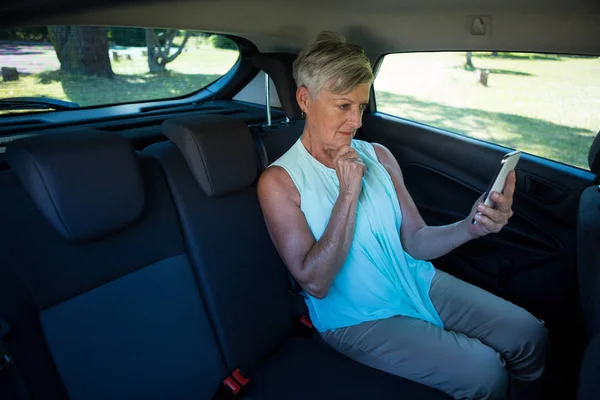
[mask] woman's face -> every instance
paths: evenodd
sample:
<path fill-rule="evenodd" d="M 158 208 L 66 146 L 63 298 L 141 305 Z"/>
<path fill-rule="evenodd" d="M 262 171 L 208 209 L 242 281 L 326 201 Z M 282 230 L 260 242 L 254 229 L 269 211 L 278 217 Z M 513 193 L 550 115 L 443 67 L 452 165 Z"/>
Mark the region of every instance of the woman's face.
<path fill-rule="evenodd" d="M 297 98 L 301 108 L 306 113 L 306 123 L 312 139 L 319 141 L 325 150 L 335 150 L 344 145 L 349 145 L 357 130 L 362 124 L 362 115 L 369 101 L 370 83 L 359 84 L 355 89 L 342 94 L 334 94 L 325 87 L 313 97 L 305 87 L 298 88 Z"/>

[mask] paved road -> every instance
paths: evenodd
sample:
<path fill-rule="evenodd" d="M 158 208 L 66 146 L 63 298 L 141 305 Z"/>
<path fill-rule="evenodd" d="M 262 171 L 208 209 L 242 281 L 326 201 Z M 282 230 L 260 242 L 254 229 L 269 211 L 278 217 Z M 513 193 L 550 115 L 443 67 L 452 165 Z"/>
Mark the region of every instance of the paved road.
<path fill-rule="evenodd" d="M 53 46 L 41 44 L 35 45 L 12 45 L 0 43 L 0 67 L 17 67 L 19 74 L 29 74 L 60 69 L 60 64 L 57 58 Z M 142 57 L 142 52 L 146 48 L 136 47 L 129 47 L 111 46 L 110 52 L 117 51 L 122 55 L 129 54 L 133 57 Z"/>
<path fill-rule="evenodd" d="M 0 67 L 16 67 L 21 74 L 28 73 L 36 73 L 49 70 L 55 70 L 61 67 L 56 55 L 54 49 L 51 45 L 30 45 L 26 46 L 0 45 Z"/>

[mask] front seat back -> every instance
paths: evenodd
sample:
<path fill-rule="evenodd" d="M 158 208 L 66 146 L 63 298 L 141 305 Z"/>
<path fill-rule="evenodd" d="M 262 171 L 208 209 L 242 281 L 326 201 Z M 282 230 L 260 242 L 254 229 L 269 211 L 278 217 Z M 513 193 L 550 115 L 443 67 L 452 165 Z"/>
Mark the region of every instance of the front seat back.
<path fill-rule="evenodd" d="M 597 247 L 600 243 L 600 186 L 596 185 L 586 189 L 580 198 L 577 227 L 578 231 L 577 243 L 578 259 L 578 271 L 581 301 L 588 339 L 600 333 L 600 292 L 600 252 Z M 600 132 L 592 144 L 588 157 L 590 170 L 598 177 L 600 177 Z"/>

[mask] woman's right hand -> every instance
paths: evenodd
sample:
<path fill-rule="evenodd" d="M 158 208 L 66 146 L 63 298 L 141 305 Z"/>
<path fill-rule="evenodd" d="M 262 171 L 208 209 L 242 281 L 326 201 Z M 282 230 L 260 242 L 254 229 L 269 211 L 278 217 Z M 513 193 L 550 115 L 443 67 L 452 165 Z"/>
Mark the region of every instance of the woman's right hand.
<path fill-rule="evenodd" d="M 366 171 L 366 165 L 363 163 L 358 154 L 351 146 L 345 145 L 340 148 L 334 158 L 334 165 L 339 181 L 340 195 L 347 195 L 354 199 L 358 198 L 362 189 L 362 179 Z"/>

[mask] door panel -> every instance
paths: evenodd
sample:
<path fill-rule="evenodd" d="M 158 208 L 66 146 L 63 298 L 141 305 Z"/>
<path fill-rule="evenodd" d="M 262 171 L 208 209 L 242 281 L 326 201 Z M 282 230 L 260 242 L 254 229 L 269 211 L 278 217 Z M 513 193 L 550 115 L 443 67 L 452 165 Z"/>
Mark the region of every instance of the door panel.
<path fill-rule="evenodd" d="M 521 306 L 545 321 L 551 333 L 552 355 L 548 368 L 553 393 L 557 396 L 572 396 L 581 346 L 581 323 L 579 318 L 576 288 L 576 216 L 580 192 L 592 184 L 595 177 L 590 173 L 523 153 L 517 168 L 517 185 L 513 209 L 515 214 L 502 232 L 469 242 L 447 255 L 433 261 L 435 266 Z M 508 149 L 379 113 L 364 116 L 360 139 L 380 143 L 390 149 L 402 168 L 407 188 L 428 225 L 441 225 L 455 222 L 467 216 L 476 200 L 487 188 L 504 154 L 509 153 Z"/>

